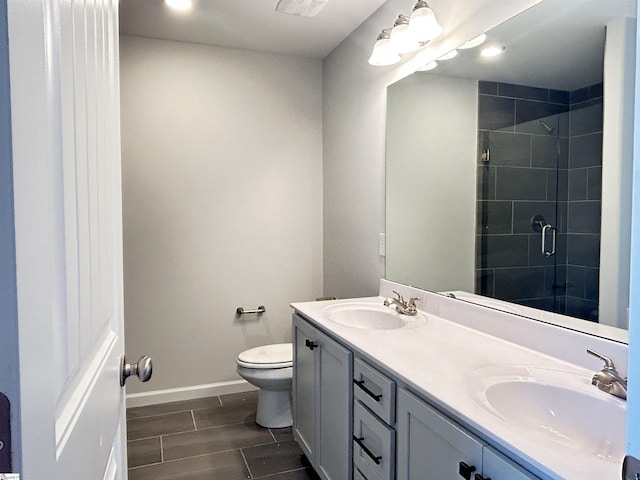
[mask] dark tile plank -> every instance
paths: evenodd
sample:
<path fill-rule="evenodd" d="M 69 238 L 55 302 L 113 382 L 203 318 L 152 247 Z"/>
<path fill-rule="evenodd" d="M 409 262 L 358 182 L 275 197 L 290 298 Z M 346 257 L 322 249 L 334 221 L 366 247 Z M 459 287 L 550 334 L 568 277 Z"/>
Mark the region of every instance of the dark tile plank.
<path fill-rule="evenodd" d="M 274 429 L 276 428 L 269 429 L 277 442 L 289 441 L 293 440 L 292 427 L 287 427 L 283 428 Z"/>
<path fill-rule="evenodd" d="M 276 473 L 285 472 L 296 469 L 306 468 L 310 466 L 308 461 L 295 441 L 287 441 L 242 449 L 246 462 L 253 477 L 260 477 Z"/>
<path fill-rule="evenodd" d="M 222 405 L 221 404 L 218 396 L 173 402 L 152 405 L 139 407 L 132 407 L 127 409 L 127 419 L 131 419 L 162 414 L 181 412 L 199 408 L 209 408 Z"/>
<path fill-rule="evenodd" d="M 257 402 L 251 401 L 244 403 L 233 404 L 210 408 L 193 410 L 193 414 L 197 430 L 213 427 L 236 424 L 255 422 Z"/>
<path fill-rule="evenodd" d="M 269 480 L 320 480 L 320 477 L 310 468 L 307 469 L 295 470 L 293 471 L 260 477 L 253 477 L 257 479 L 256 480 L 260 479 Z"/>
<path fill-rule="evenodd" d="M 127 453 L 128 465 L 130 468 L 157 463 L 161 463 L 161 446 L 160 437 L 155 437 L 141 440 L 131 441 L 127 443 Z"/>
<path fill-rule="evenodd" d="M 221 453 L 201 456 L 138 468 L 129 469 L 129 480 L 238 480 L 251 478 L 239 450 Z"/>
<path fill-rule="evenodd" d="M 258 395 L 258 389 L 250 391 L 232 394 L 222 395 L 220 396 L 220 400 L 222 405 L 231 405 L 244 404 L 249 403 L 257 405 Z"/>
<path fill-rule="evenodd" d="M 218 427 L 167 436 L 163 437 L 163 457 L 165 461 L 210 453 L 242 448 L 267 443 L 272 443 L 273 439 L 268 429 L 260 427 L 254 423 Z"/>
<path fill-rule="evenodd" d="M 191 411 L 187 411 L 134 419 L 130 419 L 127 423 L 127 436 L 128 440 L 133 440 L 195 430 Z"/>

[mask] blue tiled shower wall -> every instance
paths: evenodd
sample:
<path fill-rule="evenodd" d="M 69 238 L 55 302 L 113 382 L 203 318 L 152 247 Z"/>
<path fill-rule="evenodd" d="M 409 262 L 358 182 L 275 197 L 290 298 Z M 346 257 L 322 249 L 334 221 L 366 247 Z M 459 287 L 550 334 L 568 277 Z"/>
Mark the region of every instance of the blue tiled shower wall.
<path fill-rule="evenodd" d="M 598 309 L 601 196 L 602 184 L 602 83 L 572 91 L 552 90 L 519 85 L 480 81 L 479 85 L 478 140 L 478 180 L 476 244 L 476 293 L 586 319 L 597 321 Z M 546 222 L 557 228 L 556 254 L 549 257 L 542 254 L 541 234 L 533 231 L 531 220 L 534 215 L 542 215 Z M 489 149 L 489 161 L 484 161 L 481 154 Z M 547 241 L 547 250 L 551 247 L 551 237 Z"/>

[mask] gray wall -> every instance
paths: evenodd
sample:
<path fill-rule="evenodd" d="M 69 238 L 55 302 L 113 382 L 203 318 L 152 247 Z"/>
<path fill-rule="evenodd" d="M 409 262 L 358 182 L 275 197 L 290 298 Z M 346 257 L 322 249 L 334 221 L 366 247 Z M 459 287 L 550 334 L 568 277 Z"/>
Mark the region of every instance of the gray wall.
<path fill-rule="evenodd" d="M 322 172 L 321 61 L 277 55 L 125 36 L 121 38 L 122 135 L 126 350 L 131 359 L 145 353 L 154 359 L 154 376 L 148 384 L 128 383 L 128 393 L 202 386 L 238 380 L 234 360 L 241 350 L 263 344 L 291 341 L 290 302 L 311 300 L 322 294 Z M 254 308 L 264 304 L 268 312 L 261 316 L 235 317 L 236 307 Z"/>

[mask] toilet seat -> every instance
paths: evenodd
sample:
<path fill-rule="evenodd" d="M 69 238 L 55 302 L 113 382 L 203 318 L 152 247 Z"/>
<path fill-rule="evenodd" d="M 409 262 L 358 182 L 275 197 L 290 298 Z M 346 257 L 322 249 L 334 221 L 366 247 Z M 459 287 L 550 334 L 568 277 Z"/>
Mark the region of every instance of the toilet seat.
<path fill-rule="evenodd" d="M 243 352 L 238 355 L 237 360 L 238 365 L 246 368 L 261 369 L 274 369 L 292 367 L 293 351 L 291 342 L 284 344 L 275 344 L 262 346 L 250 349 Z"/>

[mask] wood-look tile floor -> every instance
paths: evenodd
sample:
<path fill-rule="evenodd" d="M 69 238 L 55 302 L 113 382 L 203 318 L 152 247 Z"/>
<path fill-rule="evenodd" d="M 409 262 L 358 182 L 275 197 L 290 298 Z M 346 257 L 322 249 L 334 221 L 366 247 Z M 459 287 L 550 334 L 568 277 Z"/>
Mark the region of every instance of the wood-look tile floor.
<path fill-rule="evenodd" d="M 229 480 L 252 479 L 279 480 L 319 480 L 293 438 L 290 427 L 283 429 L 268 429 L 258 426 L 255 422 L 257 395 L 256 391 L 250 392 L 127 409 L 127 423 L 129 480 Z"/>

